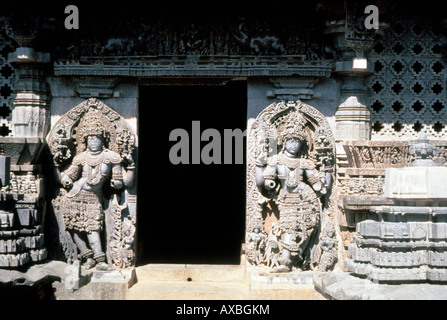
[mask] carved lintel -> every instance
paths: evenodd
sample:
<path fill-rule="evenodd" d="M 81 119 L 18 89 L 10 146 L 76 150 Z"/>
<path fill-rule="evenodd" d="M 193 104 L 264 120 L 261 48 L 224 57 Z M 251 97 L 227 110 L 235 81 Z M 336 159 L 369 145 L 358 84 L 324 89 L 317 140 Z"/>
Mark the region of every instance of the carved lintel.
<path fill-rule="evenodd" d="M 114 91 L 112 90 L 118 80 L 115 78 L 102 78 L 86 77 L 88 78 L 77 79 L 77 88 L 76 90 L 80 97 L 83 98 L 95 97 L 96 98 L 109 98 L 119 96 L 119 92 Z"/>
<path fill-rule="evenodd" d="M 294 100 L 309 100 L 314 98 L 313 86 L 318 82 L 318 77 L 273 77 L 275 78 L 270 78 L 270 82 L 277 88 L 272 91 L 268 91 L 266 95 L 270 98 L 275 98 L 279 100 L 283 100 L 287 101 Z"/>
<path fill-rule="evenodd" d="M 82 62 L 69 60 L 55 62 L 54 71 L 56 76 L 127 76 L 147 77 L 152 76 L 161 77 L 182 76 L 209 77 L 214 76 L 218 77 L 259 76 L 282 76 L 327 77 L 331 76 L 332 64 L 324 61 L 318 61 L 314 64 L 306 64 L 302 62 L 301 56 L 284 55 L 282 56 L 236 56 L 210 57 L 202 56 L 197 60 L 188 60 L 187 56 L 165 57 L 148 56 L 144 57 L 85 57 Z"/>

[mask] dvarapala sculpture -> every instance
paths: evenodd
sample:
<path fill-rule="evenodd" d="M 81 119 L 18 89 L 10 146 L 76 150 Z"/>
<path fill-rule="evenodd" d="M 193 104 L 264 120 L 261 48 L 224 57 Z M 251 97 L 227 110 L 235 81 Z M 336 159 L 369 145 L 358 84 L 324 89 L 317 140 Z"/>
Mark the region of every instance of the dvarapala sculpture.
<path fill-rule="evenodd" d="M 134 151 L 136 143 L 136 137 L 125 121 L 114 111 L 96 99 L 92 98 L 72 109 L 56 123 L 47 138 L 48 144 L 52 152 L 58 178 L 61 185 L 53 202 L 53 208 L 59 227 L 60 240 L 68 263 L 80 259 L 86 269 L 95 267 L 99 270 L 112 270 L 113 266 L 121 268 L 131 266 L 134 261 L 135 201 L 134 183 L 135 173 Z"/>
<path fill-rule="evenodd" d="M 247 226 L 246 251 L 249 262 L 255 265 L 264 265 L 276 272 L 285 272 L 295 270 L 316 269 L 325 271 L 333 268 L 337 260 L 337 240 L 331 192 L 334 170 L 334 139 L 325 117 L 314 107 L 299 102 L 281 102 L 270 105 L 260 113 L 251 127 L 248 144 L 247 197 Z"/>

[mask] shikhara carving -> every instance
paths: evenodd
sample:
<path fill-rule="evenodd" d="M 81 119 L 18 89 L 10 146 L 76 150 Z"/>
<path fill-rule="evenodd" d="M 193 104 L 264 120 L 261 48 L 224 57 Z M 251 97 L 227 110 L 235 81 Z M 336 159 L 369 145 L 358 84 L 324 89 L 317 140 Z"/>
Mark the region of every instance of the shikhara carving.
<path fill-rule="evenodd" d="M 120 116 L 97 99 L 91 98 L 72 109 L 57 122 L 48 136 L 47 141 L 53 155 L 54 162 L 61 187 L 52 203 L 59 227 L 60 239 L 68 263 L 80 259 L 86 269 L 96 266 L 100 271 L 131 266 L 134 262 L 135 206 L 134 195 L 135 159 L 136 136 Z"/>
<path fill-rule="evenodd" d="M 248 189 L 247 210 L 247 255 L 249 262 L 255 265 L 264 265 L 271 268 L 276 272 L 284 272 L 300 269 L 317 269 L 326 271 L 332 269 L 337 260 L 337 242 L 331 192 L 333 178 L 334 158 L 334 138 L 327 122 L 323 115 L 312 107 L 299 101 L 274 103 L 261 112 L 251 128 L 248 146 L 248 159 L 247 182 Z"/>

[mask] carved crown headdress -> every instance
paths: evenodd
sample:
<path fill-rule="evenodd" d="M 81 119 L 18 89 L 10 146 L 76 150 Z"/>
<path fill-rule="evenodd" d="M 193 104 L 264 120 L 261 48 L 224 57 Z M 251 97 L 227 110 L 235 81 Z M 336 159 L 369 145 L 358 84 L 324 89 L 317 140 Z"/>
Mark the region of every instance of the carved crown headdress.
<path fill-rule="evenodd" d="M 291 112 L 283 118 L 278 126 L 278 144 L 283 145 L 288 139 L 292 138 L 296 138 L 302 141 L 308 142 L 308 135 L 305 129 L 306 121 L 303 116 L 296 112 Z"/>
<path fill-rule="evenodd" d="M 113 126 L 111 122 L 104 116 L 102 112 L 96 109 L 90 108 L 82 117 L 77 128 L 77 139 L 76 137 L 78 151 L 84 151 L 86 147 L 85 144 L 85 138 L 90 135 L 98 135 L 104 138 L 105 143 L 109 142 L 112 135 L 115 135 L 115 131 Z M 111 149 L 115 149 L 110 146 L 109 147 Z"/>

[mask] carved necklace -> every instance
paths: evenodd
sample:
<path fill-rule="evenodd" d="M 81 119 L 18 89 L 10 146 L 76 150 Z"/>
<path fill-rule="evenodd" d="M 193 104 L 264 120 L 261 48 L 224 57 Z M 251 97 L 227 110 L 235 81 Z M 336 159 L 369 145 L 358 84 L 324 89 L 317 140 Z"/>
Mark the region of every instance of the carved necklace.
<path fill-rule="evenodd" d="M 94 152 L 88 151 L 86 157 L 85 162 L 88 166 L 92 166 L 95 167 L 102 163 L 103 161 L 104 156 L 104 152 L 100 151 L 100 152 L 96 154 Z"/>
<path fill-rule="evenodd" d="M 300 167 L 301 161 L 301 159 L 299 158 L 292 158 L 287 156 L 283 153 L 281 153 L 279 154 L 281 163 L 291 169 L 295 169 L 299 167 Z"/>
<path fill-rule="evenodd" d="M 96 185 L 100 182 L 101 178 L 101 172 L 100 168 L 96 168 L 103 163 L 104 153 L 102 151 L 98 154 L 93 153 L 89 151 L 86 156 L 85 162 L 87 165 L 87 180 L 86 182 L 90 185 Z"/>
<path fill-rule="evenodd" d="M 299 171 L 297 172 L 296 168 L 300 168 L 301 163 L 301 159 L 299 158 L 295 158 L 289 157 L 283 153 L 279 153 L 281 163 L 285 165 L 286 169 L 286 180 L 285 182 L 288 188 L 293 188 L 297 187 L 302 178 Z"/>

